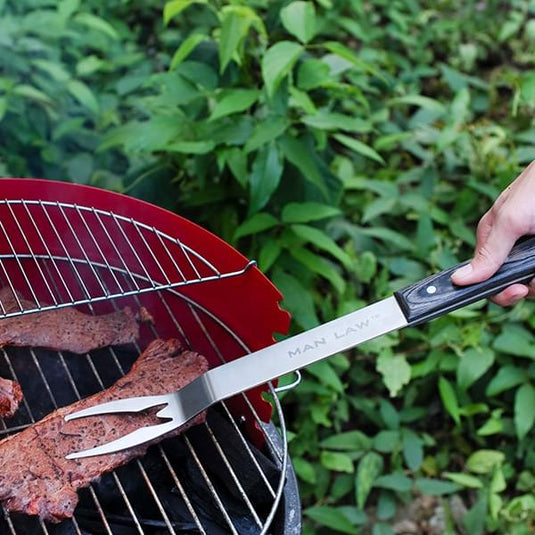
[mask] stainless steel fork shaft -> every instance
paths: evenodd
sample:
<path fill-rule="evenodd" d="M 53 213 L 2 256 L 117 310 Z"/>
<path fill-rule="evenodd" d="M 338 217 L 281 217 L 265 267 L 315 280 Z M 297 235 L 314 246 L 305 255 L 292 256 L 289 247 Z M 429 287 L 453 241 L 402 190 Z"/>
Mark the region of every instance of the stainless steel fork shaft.
<path fill-rule="evenodd" d="M 210 370 L 204 374 L 206 383 L 202 392 L 213 402 L 222 400 L 296 370 L 386 333 L 407 326 L 407 320 L 393 296 L 366 307 L 250 354 Z M 180 399 L 190 402 L 184 392 Z"/>

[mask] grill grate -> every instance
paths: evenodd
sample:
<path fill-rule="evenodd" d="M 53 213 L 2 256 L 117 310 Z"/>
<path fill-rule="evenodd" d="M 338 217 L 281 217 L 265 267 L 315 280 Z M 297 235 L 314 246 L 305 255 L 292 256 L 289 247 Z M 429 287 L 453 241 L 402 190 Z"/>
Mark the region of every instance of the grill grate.
<path fill-rule="evenodd" d="M 0 304 L 3 317 L 75 305 L 88 313 L 99 314 L 109 312 L 126 304 L 135 308 L 145 307 L 158 318 L 157 324 L 142 327 L 141 345 L 156 337 L 181 337 L 187 346 L 223 363 L 229 351 L 240 354 L 249 350 L 239 336 L 204 305 L 182 291 L 189 284 L 195 285 L 244 276 L 251 263 L 236 271 L 219 271 L 212 263 L 179 240 L 146 225 L 113 213 L 71 204 L 41 201 L 6 201 L 0 221 L 0 251 L 10 251 L 0 255 L 0 276 L 2 283 L 35 303 L 33 307 L 7 313 Z M 210 412 L 206 423 L 151 449 L 150 459 L 139 459 L 129 464 L 126 479 L 121 468 L 102 479 L 114 488 L 114 499 L 120 499 L 123 513 L 116 514 L 102 497 L 101 484 L 92 484 L 84 494 L 72 520 L 61 523 L 61 530 L 37 520 L 10 515 L 4 508 L 0 529 L 9 533 L 115 533 L 121 524 L 125 533 L 213 533 L 213 527 L 181 467 L 184 461 L 197 476 L 205 498 L 209 496 L 210 514 L 219 520 L 222 533 L 241 534 L 243 518 L 233 513 L 232 508 L 246 514 L 250 533 L 267 533 L 276 513 L 283 490 L 287 465 L 286 439 L 283 415 L 277 397 L 273 397 L 282 433 L 282 441 L 275 441 L 248 397 L 242 394 L 239 417 L 225 402 Z M 0 437 L 23 429 L 54 409 L 109 386 L 126 371 L 142 347 L 136 344 L 135 353 L 110 348 L 82 356 L 32 349 L 11 348 L 1 350 L 0 375 L 21 382 L 25 394 L 23 407 L 13 419 L 0 422 Z M 266 463 L 246 437 L 243 424 L 244 419 L 254 423 L 265 439 L 265 452 L 272 468 L 267 471 Z M 175 502 L 169 503 L 169 486 L 187 513 L 187 521 L 176 521 Z M 149 501 L 157 515 L 147 519 L 139 510 L 139 501 Z M 198 444 L 209 444 L 208 451 L 215 452 L 218 468 L 214 471 L 214 459 Z M 168 483 L 163 495 L 161 483 L 153 474 L 164 474 Z M 262 501 L 250 492 L 255 486 L 261 489 Z M 140 483 L 132 494 L 130 480 L 133 476 Z M 239 463 L 233 458 L 235 443 L 239 445 Z M 218 471 L 225 474 L 229 481 L 223 486 Z M 177 466 L 176 450 L 182 452 Z M 234 488 L 229 499 L 228 486 Z M 239 464 L 248 468 L 245 475 Z"/>
<path fill-rule="evenodd" d="M 255 262 L 249 262 L 242 269 L 222 272 L 212 263 L 180 240 L 145 224 L 115 213 L 75 204 L 36 200 L 1 200 L 0 251 L 9 251 L 0 255 L 0 274 L 12 290 L 16 289 L 25 294 L 34 306 L 26 307 L 18 300 L 18 310 L 6 312 L 0 304 L 0 317 L 8 317 L 22 314 L 96 302 L 215 281 L 244 274 Z M 52 268 L 45 275 L 41 262 L 49 261 Z M 4 264 L 15 259 L 15 265 L 9 271 Z M 66 274 L 62 264 L 67 264 L 72 270 Z"/>

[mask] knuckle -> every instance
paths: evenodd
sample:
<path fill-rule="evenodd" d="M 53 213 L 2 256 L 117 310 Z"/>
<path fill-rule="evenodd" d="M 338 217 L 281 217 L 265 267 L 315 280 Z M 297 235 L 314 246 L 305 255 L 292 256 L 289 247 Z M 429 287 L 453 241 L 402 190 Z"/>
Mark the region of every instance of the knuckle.
<path fill-rule="evenodd" d="M 517 235 L 522 235 L 526 228 L 526 223 L 520 212 L 516 209 L 512 209 L 508 207 L 501 209 L 497 215 L 497 222 L 507 233 L 511 233 Z"/>

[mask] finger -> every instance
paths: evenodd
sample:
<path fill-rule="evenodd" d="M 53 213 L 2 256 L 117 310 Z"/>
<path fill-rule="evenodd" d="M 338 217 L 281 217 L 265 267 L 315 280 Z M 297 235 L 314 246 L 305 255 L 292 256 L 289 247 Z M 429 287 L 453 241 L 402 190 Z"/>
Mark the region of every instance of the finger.
<path fill-rule="evenodd" d="M 494 218 L 492 213 L 488 213 L 478 228 L 478 242 L 476 246 L 475 254 L 470 263 L 457 271 L 452 276 L 452 280 L 455 284 L 462 285 L 471 284 L 483 281 L 487 279 L 497 271 L 503 263 L 516 241 L 521 236 L 513 229 L 511 229 L 507 222 L 500 218 Z"/>
<path fill-rule="evenodd" d="M 491 210 L 484 214 L 477 225 L 476 236 L 476 251 L 480 244 L 486 242 L 492 230 L 494 222 L 493 211 Z M 459 269 L 452 274 L 451 279 L 454 284 L 459 285 L 470 284 L 470 278 L 472 271 L 471 263 Z"/>
<path fill-rule="evenodd" d="M 501 306 L 507 307 L 512 306 L 522 299 L 528 296 L 530 292 L 530 288 L 526 285 L 520 284 L 514 284 L 491 298 L 493 302 Z"/>

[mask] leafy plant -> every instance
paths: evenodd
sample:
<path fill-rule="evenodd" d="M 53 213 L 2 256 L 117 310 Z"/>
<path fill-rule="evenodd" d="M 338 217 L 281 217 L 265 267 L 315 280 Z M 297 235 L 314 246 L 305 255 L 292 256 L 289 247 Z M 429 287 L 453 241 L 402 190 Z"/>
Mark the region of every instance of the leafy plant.
<path fill-rule="evenodd" d="M 5 175 L 50 177 L 98 185 L 135 195 L 171 208 L 210 229 L 254 259 L 282 291 L 297 332 L 386 296 L 432 271 L 448 267 L 472 254 L 475 224 L 506 184 L 535 156 L 534 2 L 428 2 L 411 0 L 281 1 L 172 0 L 165 3 L 134 1 L 25 0 L 0 2 L 0 168 Z M 391 533 L 406 505 L 428 495 L 444 512 L 446 533 L 529 533 L 535 523 L 535 349 L 533 307 L 525 302 L 508 311 L 482 302 L 421 327 L 388 335 L 308 368 L 300 388 L 284 395 L 293 464 L 300 479 L 306 533 Z M 454 511 L 455 497 L 462 505 L 460 513 Z"/>

